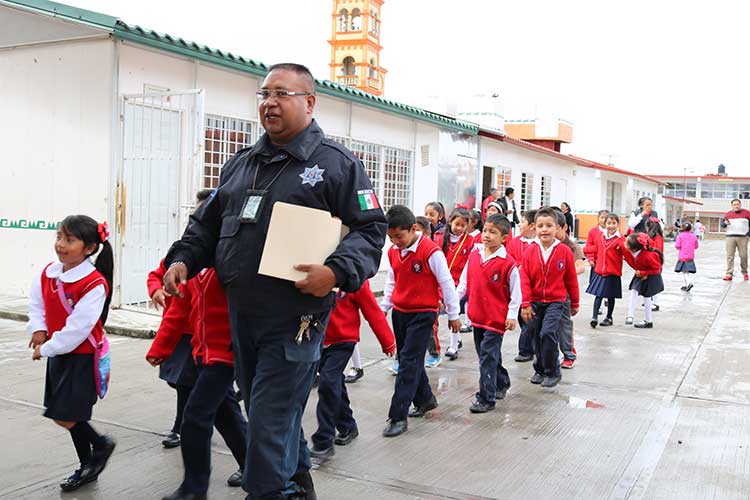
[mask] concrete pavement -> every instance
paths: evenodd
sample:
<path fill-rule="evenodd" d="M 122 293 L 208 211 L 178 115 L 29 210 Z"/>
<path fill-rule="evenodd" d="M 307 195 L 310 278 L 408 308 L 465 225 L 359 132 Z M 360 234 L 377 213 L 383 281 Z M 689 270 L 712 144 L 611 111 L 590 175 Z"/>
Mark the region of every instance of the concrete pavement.
<path fill-rule="evenodd" d="M 664 274 L 667 290 L 660 297 L 661 312 L 654 312 L 654 330 L 638 330 L 624 325 L 625 301 L 617 303 L 614 327 L 590 329 L 591 297 L 583 294 L 581 313 L 575 318 L 578 361 L 573 370 L 564 371 L 562 384 L 550 391 L 528 383 L 531 366 L 512 362 L 518 332 L 507 333 L 502 351 L 513 382 L 507 398 L 491 413 L 476 416 L 467 412 L 477 385 L 478 369 L 472 341 L 467 334 L 459 359 L 427 371 L 441 405 L 425 419 L 411 420 L 408 433 L 392 440 L 381 437 L 394 380 L 370 330 L 362 328 L 365 377 L 349 388 L 361 436 L 313 473 L 320 499 L 664 499 L 737 499 L 750 497 L 750 349 L 747 307 L 750 300 L 750 282 L 723 282 L 723 241 L 705 241 L 699 251 L 694 289 L 688 294 L 680 291 L 681 278 L 673 272 L 676 252 L 668 248 Z M 75 468 L 75 453 L 67 433 L 40 416 L 45 365 L 31 361 L 22 323 L 0 319 L 0 499 L 158 499 L 178 486 L 182 473 L 179 450 L 163 450 L 159 434 L 169 428 L 174 414 L 174 394 L 142 359 L 150 341 L 113 335 L 112 392 L 94 408 L 95 426 L 117 437 L 118 448 L 100 481 L 71 494 L 61 494 L 56 483 Z M 220 439 L 216 440 L 210 498 L 244 498 L 243 493 L 223 483 L 236 466 Z M 305 419 L 308 434 L 315 429 L 315 393 L 311 395 Z M 448 339 L 442 319 L 442 339 Z M 635 320 L 644 316 L 640 307 Z"/>

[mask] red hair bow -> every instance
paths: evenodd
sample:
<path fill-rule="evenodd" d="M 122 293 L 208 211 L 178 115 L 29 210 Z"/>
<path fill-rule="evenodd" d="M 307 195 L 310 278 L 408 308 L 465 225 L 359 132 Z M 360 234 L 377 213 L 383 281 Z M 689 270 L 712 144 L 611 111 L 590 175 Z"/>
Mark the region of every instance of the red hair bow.
<path fill-rule="evenodd" d="M 638 243 L 645 247 L 648 246 L 650 239 L 647 233 L 638 233 L 637 239 Z"/>
<path fill-rule="evenodd" d="M 107 226 L 106 220 L 105 222 L 99 223 L 98 226 L 98 235 L 99 233 L 101 243 L 108 241 L 109 237 L 108 224 Z"/>

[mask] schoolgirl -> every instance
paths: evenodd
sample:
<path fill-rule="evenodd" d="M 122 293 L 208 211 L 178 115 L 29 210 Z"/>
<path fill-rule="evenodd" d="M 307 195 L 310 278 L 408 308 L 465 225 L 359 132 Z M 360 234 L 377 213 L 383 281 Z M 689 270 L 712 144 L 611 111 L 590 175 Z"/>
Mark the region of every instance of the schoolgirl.
<path fill-rule="evenodd" d="M 478 210 L 470 210 L 471 219 L 470 220 L 469 227 L 467 231 L 474 240 L 475 244 L 481 244 L 482 240 L 482 236 L 483 226 L 481 214 Z"/>
<path fill-rule="evenodd" d="M 675 247 L 678 251 L 678 260 L 674 271 L 683 275 L 684 284 L 680 290 L 688 292 L 693 288 L 693 283 L 688 281 L 688 275 L 696 273 L 697 271 L 694 260 L 695 256 L 695 251 L 699 246 L 698 238 L 693 232 L 692 225 L 688 222 L 683 223 L 681 232 L 675 240 Z"/>
<path fill-rule="evenodd" d="M 109 243 L 106 223 L 100 224 L 87 215 L 73 215 L 65 218 L 58 227 L 55 248 L 58 261 L 48 264 L 32 282 L 31 289 L 28 330 L 32 336 L 28 346 L 34 349 L 32 357 L 35 361 L 47 356 L 44 402 L 44 415 L 69 431 L 81 466 L 59 485 L 63 491 L 71 491 L 98 478 L 115 448 L 115 442 L 111 436 L 99 434 L 89 423 L 98 394 L 103 396 L 106 391 L 97 371 L 96 353 L 106 340 L 103 328 L 107 318 L 110 300 L 113 271 L 113 251 Z M 101 249 L 94 264 L 90 258 Z"/>
<path fill-rule="evenodd" d="M 430 232 L 422 234 L 429 235 L 430 239 L 440 241 L 445 231 L 446 227 L 445 209 L 442 203 L 435 201 L 427 203 L 424 210 L 424 215 L 430 222 Z M 429 339 L 428 346 L 428 356 L 425 362 L 425 366 L 433 368 L 438 366 L 442 363 L 441 348 L 438 333 L 437 319 L 433 329 L 433 336 Z M 394 361 L 394 367 L 390 370 L 395 374 L 398 370 L 398 356 Z"/>
<path fill-rule="evenodd" d="M 586 292 L 595 296 L 592 318 L 589 325 L 595 329 L 597 325 L 610 326 L 614 323 L 612 317 L 616 299 L 622 298 L 622 287 L 621 280 L 622 272 L 624 240 L 619 231 L 619 218 L 616 214 L 608 213 L 605 220 L 606 231 L 602 236 L 601 232 L 598 238 L 594 238 L 592 250 L 589 242 L 584 249 L 584 254 L 593 255 L 595 265 Z M 598 323 L 598 317 L 603 299 L 607 299 L 607 311 L 605 319 Z"/>
<path fill-rule="evenodd" d="M 658 249 L 664 256 L 664 243 L 663 228 L 660 219 L 652 216 L 645 222 L 646 231 L 653 243 L 654 248 Z M 658 294 L 652 297 L 652 311 L 660 311 Z"/>
<path fill-rule="evenodd" d="M 444 234 L 446 225 L 445 209 L 441 202 L 434 201 L 426 204 L 424 211 L 424 215 L 430 222 L 431 226 L 430 237 L 434 240 L 435 236 L 439 234 Z"/>
<path fill-rule="evenodd" d="M 639 295 L 644 297 L 645 315 L 644 321 L 635 324 L 635 328 L 653 328 L 651 302 L 652 297 L 665 289 L 661 275 L 663 263 L 663 253 L 656 248 L 647 233 L 633 233 L 625 239 L 625 250 L 622 255 L 629 265 L 635 270 L 635 274 L 629 286 L 631 296 L 626 325 L 633 324 L 633 314 Z"/>

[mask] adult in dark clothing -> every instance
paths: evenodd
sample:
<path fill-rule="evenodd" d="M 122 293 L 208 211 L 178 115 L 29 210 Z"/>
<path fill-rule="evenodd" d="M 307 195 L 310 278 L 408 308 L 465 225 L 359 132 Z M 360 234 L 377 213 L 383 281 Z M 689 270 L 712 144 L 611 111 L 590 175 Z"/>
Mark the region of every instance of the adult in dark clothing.
<path fill-rule="evenodd" d="M 165 260 L 168 270 L 163 281 L 168 293 L 178 293 L 177 285 L 212 263 L 227 294 L 237 381 L 245 400 L 248 417 L 248 449 L 243 486 L 249 500 L 316 499 L 311 477 L 309 452 L 300 424 L 321 353 L 323 334 L 335 298 L 331 288 L 353 293 L 378 270 L 387 224 L 362 163 L 348 149 L 326 138 L 312 116 L 316 100 L 314 79 L 306 67 L 294 64 L 272 65 L 258 93 L 260 122 L 266 132 L 252 147 L 239 151 L 223 166 L 218 190 L 193 216 L 182 238 L 173 244 Z M 295 283 L 257 274 L 273 206 L 278 201 L 324 210 L 341 219 L 351 231 L 322 265 L 301 263 L 296 268 L 308 276 Z M 315 234 L 290 234 L 290 243 L 303 245 Z M 309 320 L 309 336 L 296 336 Z"/>
<path fill-rule="evenodd" d="M 567 232 L 568 236 L 572 236 L 574 233 L 574 220 L 572 212 L 570 205 L 566 202 L 561 202 L 560 208 L 564 215 L 567 226 Z"/>
<path fill-rule="evenodd" d="M 643 197 L 638 200 L 638 209 L 634 210 L 628 221 L 628 225 L 632 232 L 647 232 L 646 224 L 649 219 L 654 218 L 659 219 L 659 215 L 653 208 L 653 200 L 648 197 Z"/>
<path fill-rule="evenodd" d="M 497 199 L 497 201 L 501 206 L 513 229 L 520 221 L 514 199 L 514 190 L 511 186 L 505 189 L 505 196 Z"/>

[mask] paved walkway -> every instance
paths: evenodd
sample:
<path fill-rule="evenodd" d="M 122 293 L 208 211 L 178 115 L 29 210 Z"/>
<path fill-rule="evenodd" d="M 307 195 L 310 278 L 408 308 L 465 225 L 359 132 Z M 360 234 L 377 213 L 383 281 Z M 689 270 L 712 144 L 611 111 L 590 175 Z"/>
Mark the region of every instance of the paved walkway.
<path fill-rule="evenodd" d="M 361 434 L 350 446 L 337 448 L 336 457 L 313 472 L 320 499 L 552 499 L 744 499 L 750 497 L 750 326 L 746 313 L 750 302 L 750 282 L 723 282 L 723 241 L 707 241 L 700 250 L 693 292 L 680 292 L 681 278 L 672 272 L 676 255 L 669 249 L 664 274 L 667 290 L 660 298 L 661 311 L 654 314 L 654 330 L 638 330 L 624 325 L 625 304 L 617 303 L 614 327 L 593 329 L 588 326 L 592 297 L 584 296 L 581 314 L 575 318 L 579 360 L 573 370 L 563 372 L 563 382 L 552 391 L 528 384 L 531 366 L 512 362 L 518 332 L 507 333 L 503 351 L 513 384 L 508 396 L 493 413 L 472 416 L 467 410 L 476 389 L 478 373 L 472 340 L 467 336 L 459 359 L 427 371 L 441 405 L 425 419 L 411 421 L 408 434 L 389 440 L 381 437 L 394 380 L 370 330 L 363 329 L 362 352 L 367 365 L 365 377 L 349 388 Z M 176 488 L 182 473 L 179 451 L 162 449 L 159 434 L 170 427 L 174 412 L 174 394 L 142 359 L 150 341 L 113 335 L 112 393 L 94 407 L 95 426 L 117 437 L 119 446 L 107 470 L 97 482 L 73 494 L 61 494 L 56 483 L 75 467 L 75 453 L 67 434 L 40 416 L 45 365 L 31 362 L 23 323 L 0 319 L 0 443 L 0 499 L 157 499 Z M 242 492 L 225 486 L 224 479 L 236 468 L 222 443 L 216 439 L 210 499 L 242 499 Z M 304 420 L 309 434 L 315 427 L 313 392 Z"/>

